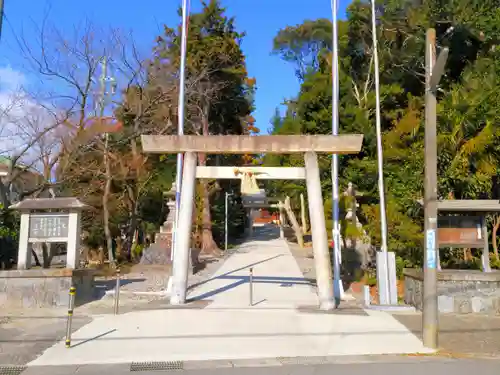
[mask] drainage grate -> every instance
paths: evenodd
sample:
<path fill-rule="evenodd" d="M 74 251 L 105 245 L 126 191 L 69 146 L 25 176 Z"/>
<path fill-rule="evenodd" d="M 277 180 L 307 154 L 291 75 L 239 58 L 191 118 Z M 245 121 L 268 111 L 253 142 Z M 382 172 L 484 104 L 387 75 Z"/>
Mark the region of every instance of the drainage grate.
<path fill-rule="evenodd" d="M 325 357 L 278 357 L 277 360 L 283 365 L 319 365 L 327 363 Z"/>
<path fill-rule="evenodd" d="M 0 375 L 19 375 L 28 368 L 25 366 L 0 366 Z"/>
<path fill-rule="evenodd" d="M 183 361 L 170 361 L 168 362 L 132 362 L 130 369 L 130 371 L 140 372 L 141 371 L 164 371 L 183 370 Z M 4 375 L 1 372 L 0 375 Z"/>

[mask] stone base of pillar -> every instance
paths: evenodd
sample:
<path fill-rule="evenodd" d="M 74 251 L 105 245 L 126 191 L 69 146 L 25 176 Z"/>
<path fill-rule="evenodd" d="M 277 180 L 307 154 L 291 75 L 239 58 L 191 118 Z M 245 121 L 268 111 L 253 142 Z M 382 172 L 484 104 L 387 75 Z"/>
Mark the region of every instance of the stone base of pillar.
<path fill-rule="evenodd" d="M 155 242 L 148 247 L 149 248 L 144 249 L 141 259 L 140 264 L 145 265 L 166 265 L 172 263 L 171 259 L 172 243 L 172 232 L 160 232 L 155 235 Z"/>
<path fill-rule="evenodd" d="M 175 210 L 175 201 L 170 200 L 167 204 L 169 211 L 169 213 L 164 223 L 160 228 L 160 232 L 156 233 L 153 244 L 149 248 L 145 249 L 141 258 L 140 264 L 149 265 L 164 265 L 173 263 L 171 255 L 172 251 L 172 246 L 173 230 L 176 211 Z"/>

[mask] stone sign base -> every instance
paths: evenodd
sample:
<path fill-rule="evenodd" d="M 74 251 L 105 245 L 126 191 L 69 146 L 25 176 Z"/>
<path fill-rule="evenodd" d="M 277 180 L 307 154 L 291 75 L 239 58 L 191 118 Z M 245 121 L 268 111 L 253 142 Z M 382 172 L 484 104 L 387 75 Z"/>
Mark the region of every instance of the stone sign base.
<path fill-rule="evenodd" d="M 76 306 L 92 301 L 94 294 L 94 282 L 95 270 L 79 269 L 65 269 L 36 269 L 22 270 L 0 271 L 0 308 L 26 308 L 49 307 L 67 307 L 69 302 L 69 289 L 73 284 L 76 288 Z"/>
<path fill-rule="evenodd" d="M 484 272 L 476 270 L 443 270 L 438 272 L 438 308 L 441 313 L 452 313 L 463 314 L 476 313 L 492 315 L 496 315 L 500 314 L 500 271 L 488 272 Z M 423 297 L 423 271 L 414 269 L 404 269 L 405 283 L 405 302 L 410 305 L 415 306 L 417 309 L 422 310 Z"/>

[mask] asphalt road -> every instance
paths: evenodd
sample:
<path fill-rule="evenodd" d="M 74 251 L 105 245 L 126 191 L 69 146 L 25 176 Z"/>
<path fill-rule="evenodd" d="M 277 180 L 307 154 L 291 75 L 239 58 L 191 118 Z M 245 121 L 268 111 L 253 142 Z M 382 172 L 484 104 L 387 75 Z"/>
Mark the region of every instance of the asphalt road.
<path fill-rule="evenodd" d="M 445 373 L 453 373 L 453 375 L 468 375 L 472 374 L 491 375 L 499 375 L 500 361 L 488 359 L 476 360 L 462 359 L 458 360 L 434 358 L 430 359 L 426 358 L 410 358 L 406 359 L 402 358 L 392 362 L 351 363 L 343 364 L 339 363 L 312 365 L 288 365 L 267 367 L 250 363 L 243 367 L 223 368 L 206 368 L 166 371 L 130 371 L 130 365 L 92 365 L 76 367 L 63 366 L 59 367 L 31 367 L 25 370 L 21 375 L 95 375 L 99 374 L 114 375 L 136 374 L 141 375 L 163 375 L 167 374 L 188 375 L 253 375 L 257 374 L 262 375 L 365 375 L 441 375 Z M 0 375 L 8 374 L 0 368 Z"/>
<path fill-rule="evenodd" d="M 0 317 L 0 366 L 11 365 L 23 365 L 35 359 L 45 350 L 64 338 L 66 331 L 67 318 L 64 316 L 32 316 L 28 314 L 9 317 Z M 73 332 L 90 322 L 92 318 L 79 316 L 74 318 L 72 327 Z M 0 375 L 4 374 L 0 369 Z"/>

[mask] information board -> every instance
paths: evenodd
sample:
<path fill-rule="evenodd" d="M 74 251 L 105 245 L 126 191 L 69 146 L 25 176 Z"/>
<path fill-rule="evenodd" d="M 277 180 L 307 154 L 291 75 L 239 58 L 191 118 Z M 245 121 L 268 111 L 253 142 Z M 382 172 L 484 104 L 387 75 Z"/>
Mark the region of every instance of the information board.
<path fill-rule="evenodd" d="M 475 216 L 445 216 L 438 219 L 438 239 L 440 247 L 450 247 L 465 248 L 469 247 L 476 248 L 482 248 L 484 245 L 484 241 L 482 231 L 482 218 Z"/>
<path fill-rule="evenodd" d="M 68 236 L 68 231 L 69 215 L 57 213 L 58 214 L 45 213 L 47 214 L 31 214 L 29 221 L 29 239 L 40 239 L 55 238 L 66 239 Z"/>

